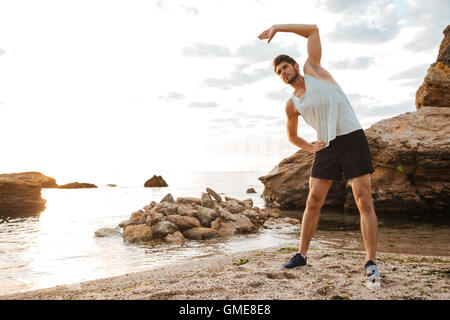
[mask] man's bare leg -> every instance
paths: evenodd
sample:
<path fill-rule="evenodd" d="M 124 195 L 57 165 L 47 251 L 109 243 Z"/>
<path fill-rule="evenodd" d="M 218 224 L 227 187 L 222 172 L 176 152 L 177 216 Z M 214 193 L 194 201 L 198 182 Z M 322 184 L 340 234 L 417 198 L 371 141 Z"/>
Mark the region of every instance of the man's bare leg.
<path fill-rule="evenodd" d="M 303 215 L 301 227 L 300 242 L 299 253 L 305 257 L 311 240 L 317 228 L 320 211 L 324 203 L 329 189 L 333 181 L 334 180 L 321 179 L 310 177 L 309 184 L 309 192 L 305 210 Z"/>
<path fill-rule="evenodd" d="M 354 197 L 360 213 L 361 221 L 361 229 L 366 252 L 366 261 L 371 260 L 376 264 L 376 253 L 377 231 L 378 224 L 372 197 L 371 194 L 371 174 L 366 174 L 349 180 L 351 183 Z"/>

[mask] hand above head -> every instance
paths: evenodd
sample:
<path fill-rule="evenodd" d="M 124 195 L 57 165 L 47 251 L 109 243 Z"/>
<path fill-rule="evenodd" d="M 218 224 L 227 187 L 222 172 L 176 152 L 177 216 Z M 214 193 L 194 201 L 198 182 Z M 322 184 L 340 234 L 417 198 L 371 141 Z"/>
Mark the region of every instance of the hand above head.
<path fill-rule="evenodd" d="M 258 37 L 260 40 L 269 39 L 268 42 L 269 44 L 270 42 L 276 33 L 277 32 L 276 27 L 275 25 L 270 28 L 262 32 Z"/>

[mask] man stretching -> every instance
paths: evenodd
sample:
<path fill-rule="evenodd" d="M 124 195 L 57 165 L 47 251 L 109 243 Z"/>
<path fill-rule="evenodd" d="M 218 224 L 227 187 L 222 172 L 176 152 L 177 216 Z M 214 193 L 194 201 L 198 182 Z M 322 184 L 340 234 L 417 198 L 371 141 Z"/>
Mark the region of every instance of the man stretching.
<path fill-rule="evenodd" d="M 309 183 L 309 192 L 302 220 L 299 251 L 292 258 L 289 262 L 283 264 L 287 269 L 306 265 L 307 261 L 306 255 L 311 240 L 317 228 L 320 211 L 333 180 L 340 180 L 343 175 L 351 184 L 353 193 L 361 218 L 360 222 L 366 252 L 366 256 L 364 268 L 367 276 L 380 275 L 376 262 L 377 220 L 371 195 L 371 174 L 374 170 L 372 165 L 370 152 L 366 136 L 346 96 L 329 72 L 322 67 L 320 63 L 322 53 L 319 32 L 317 25 L 297 24 L 275 25 L 263 32 L 257 37 L 261 40 L 268 39 L 268 44 L 277 32 L 292 32 L 308 39 L 307 44 L 307 51 L 308 57 L 303 67 L 304 77 L 300 73 L 298 63 L 292 58 L 286 55 L 279 55 L 273 60 L 274 70 L 281 78 L 283 82 L 293 87 L 294 91 L 286 104 L 285 110 L 287 117 L 287 132 L 289 141 L 295 145 L 314 154 L 314 158 Z M 300 115 L 317 131 L 317 142 L 310 143 L 297 135 L 298 119 Z"/>

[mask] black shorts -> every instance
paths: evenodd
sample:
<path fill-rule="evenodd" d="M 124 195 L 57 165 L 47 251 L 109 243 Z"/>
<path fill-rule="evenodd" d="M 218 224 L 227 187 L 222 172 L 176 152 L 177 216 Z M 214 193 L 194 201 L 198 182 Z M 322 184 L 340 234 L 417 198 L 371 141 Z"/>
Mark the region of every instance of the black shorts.
<path fill-rule="evenodd" d="M 324 179 L 337 180 L 341 180 L 343 173 L 346 180 L 374 172 L 368 142 L 363 128 L 347 134 L 338 136 L 329 143 L 329 146 L 315 153 L 314 161 L 311 170 L 311 177 Z"/>

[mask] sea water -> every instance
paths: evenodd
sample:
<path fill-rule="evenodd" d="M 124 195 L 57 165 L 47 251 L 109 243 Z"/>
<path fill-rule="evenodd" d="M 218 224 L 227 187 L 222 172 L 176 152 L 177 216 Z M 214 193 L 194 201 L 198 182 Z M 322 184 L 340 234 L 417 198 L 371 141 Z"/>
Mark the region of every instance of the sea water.
<path fill-rule="evenodd" d="M 243 200 L 251 198 L 255 206 L 265 208 L 264 200 L 261 196 L 265 186 L 257 179 L 268 172 L 248 171 L 244 172 L 204 172 L 170 173 L 163 176 L 170 187 L 156 188 L 146 188 L 139 184 L 118 185 L 114 187 L 100 185 L 94 189 L 41 189 L 42 197 L 47 200 L 46 209 L 37 216 L 20 218 L 7 217 L 0 220 L 0 294 L 31 290 L 120 275 L 188 261 L 195 258 L 277 246 L 297 247 L 300 228 L 295 226 L 272 229 L 261 228 L 258 233 L 201 241 L 188 241 L 183 244 L 155 244 L 151 243 L 133 244 L 124 242 L 119 231 L 104 237 L 95 237 L 95 231 L 102 228 L 115 228 L 122 221 L 128 219 L 131 213 L 154 201 L 158 202 L 169 192 L 175 197 L 199 197 L 208 187 L 223 195 Z M 438 221 L 433 217 L 426 221 L 418 221 L 411 217 L 395 219 L 379 216 L 379 235 L 378 248 L 380 252 L 390 252 L 432 255 L 450 255 L 450 230 L 448 219 Z M 320 217 L 318 230 L 311 243 L 312 247 L 364 250 L 358 215 L 345 215 L 338 210 L 324 208 Z M 301 219 L 302 210 L 292 210 L 282 212 L 288 216 Z M 257 193 L 246 193 L 247 188 L 254 188 Z"/>

